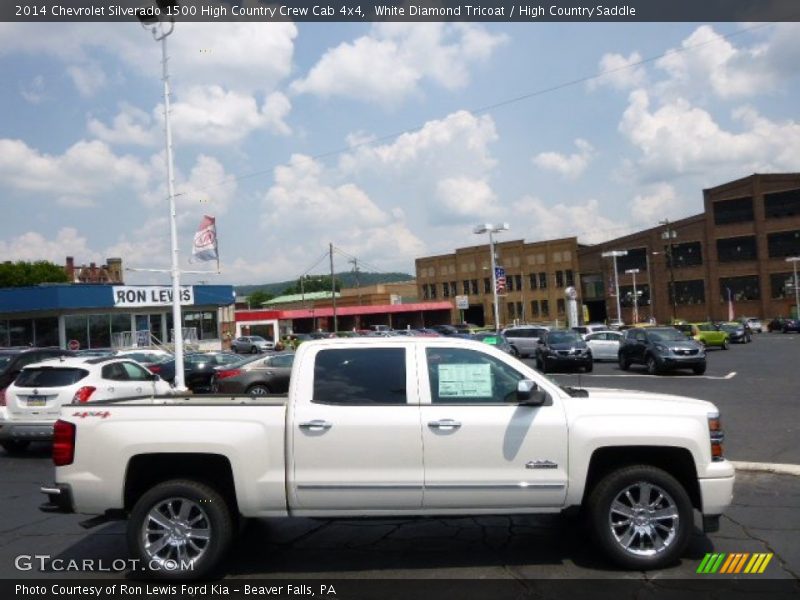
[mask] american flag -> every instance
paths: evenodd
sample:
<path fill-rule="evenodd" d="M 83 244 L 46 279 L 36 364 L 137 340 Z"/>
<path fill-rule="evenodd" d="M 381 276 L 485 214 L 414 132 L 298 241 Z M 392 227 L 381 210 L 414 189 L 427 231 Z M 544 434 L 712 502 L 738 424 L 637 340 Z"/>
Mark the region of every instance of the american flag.
<path fill-rule="evenodd" d="M 503 267 L 495 267 L 496 290 L 498 294 L 506 292 L 506 278 L 505 271 Z"/>

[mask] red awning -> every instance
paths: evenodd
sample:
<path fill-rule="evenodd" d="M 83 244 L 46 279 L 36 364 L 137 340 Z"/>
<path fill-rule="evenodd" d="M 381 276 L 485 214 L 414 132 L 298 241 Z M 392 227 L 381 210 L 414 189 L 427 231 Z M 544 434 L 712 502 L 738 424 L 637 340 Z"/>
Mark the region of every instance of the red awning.
<path fill-rule="evenodd" d="M 451 310 L 453 306 L 452 302 L 443 301 L 439 302 L 433 302 L 402 304 L 354 306 L 337 307 L 337 316 L 347 316 L 397 313 L 438 311 L 443 310 Z M 333 308 L 329 306 L 312 309 L 274 310 L 252 310 L 236 311 L 236 322 L 271 320 L 286 320 L 308 318 L 333 317 Z"/>

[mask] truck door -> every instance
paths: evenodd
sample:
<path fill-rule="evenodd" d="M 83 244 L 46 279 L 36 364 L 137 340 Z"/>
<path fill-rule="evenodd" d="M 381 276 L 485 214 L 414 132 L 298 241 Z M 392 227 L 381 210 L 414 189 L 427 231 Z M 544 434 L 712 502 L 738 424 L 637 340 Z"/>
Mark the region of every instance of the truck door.
<path fill-rule="evenodd" d="M 473 349 L 430 345 L 420 357 L 421 398 L 430 398 L 430 403 L 421 403 L 425 481 L 423 505 L 427 509 L 507 509 L 525 507 L 561 507 L 565 501 L 568 467 L 566 418 L 559 401 L 543 406 L 520 406 L 517 400 L 518 382 L 527 377 L 509 363 L 487 353 Z"/>
<path fill-rule="evenodd" d="M 420 413 L 417 384 L 410 351 L 405 346 L 369 347 L 342 347 L 340 342 L 336 347 L 324 347 L 305 353 L 297 370 L 309 374 L 300 381 L 292 381 L 289 427 L 291 454 L 289 458 L 290 504 L 297 514 L 317 510 L 325 512 L 339 511 L 360 514 L 367 510 L 389 510 L 420 509 L 422 502 L 423 469 Z M 307 361 L 313 361 L 313 368 L 307 368 Z"/>

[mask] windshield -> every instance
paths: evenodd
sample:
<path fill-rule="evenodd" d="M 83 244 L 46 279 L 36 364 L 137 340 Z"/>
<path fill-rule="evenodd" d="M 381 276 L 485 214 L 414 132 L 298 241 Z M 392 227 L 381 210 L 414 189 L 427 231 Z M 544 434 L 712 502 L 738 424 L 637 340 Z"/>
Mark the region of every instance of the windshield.
<path fill-rule="evenodd" d="M 4 370 L 7 365 L 11 362 L 12 357 L 8 356 L 4 356 L 0 355 L 0 371 Z"/>
<path fill-rule="evenodd" d="M 263 337 L 259 336 L 251 336 L 251 341 L 259 342 L 266 341 Z"/>
<path fill-rule="evenodd" d="M 717 330 L 712 324 L 708 323 L 704 323 L 697 326 L 700 331 L 717 331 Z"/>
<path fill-rule="evenodd" d="M 581 337 L 578 333 L 574 332 L 551 332 L 548 336 L 548 342 L 552 344 L 556 344 L 571 343 L 582 341 Z"/>
<path fill-rule="evenodd" d="M 737 324 L 721 324 L 721 329 L 727 332 L 734 332 L 741 328 L 741 326 Z"/>
<path fill-rule="evenodd" d="M 655 341 L 686 341 L 686 336 L 678 330 L 670 328 L 671 329 L 650 329 L 648 333 L 651 339 Z"/>

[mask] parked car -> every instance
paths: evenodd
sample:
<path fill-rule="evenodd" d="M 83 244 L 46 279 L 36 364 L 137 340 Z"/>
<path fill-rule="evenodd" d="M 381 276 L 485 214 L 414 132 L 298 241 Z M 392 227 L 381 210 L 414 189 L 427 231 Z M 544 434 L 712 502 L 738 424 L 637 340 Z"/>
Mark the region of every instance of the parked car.
<path fill-rule="evenodd" d="M 591 351 L 579 333 L 567 330 L 551 330 L 544 333 L 538 343 L 536 357 L 536 366 L 539 371 L 544 373 L 557 368 L 582 369 L 586 372 L 591 372 L 593 368 L 593 357 Z"/>
<path fill-rule="evenodd" d="M 652 327 L 650 328 L 633 328 L 626 331 L 620 345 L 618 356 L 618 362 L 621 370 L 628 370 L 631 364 L 641 364 L 646 365 L 648 373 L 656 374 L 666 371 L 678 369 L 691 369 L 694 373 L 699 375 L 706 372 L 706 359 L 705 346 L 692 339 L 688 339 L 684 333 L 673 327 Z"/>
<path fill-rule="evenodd" d="M 743 317 L 740 320 L 745 326 L 749 328 L 751 332 L 756 333 L 762 333 L 764 329 L 764 326 L 761 320 L 757 318 Z"/>
<path fill-rule="evenodd" d="M 260 336 L 242 336 L 235 339 L 231 343 L 231 350 L 235 353 L 254 353 L 264 352 L 274 349 L 274 342 L 266 339 Z"/>
<path fill-rule="evenodd" d="M 598 331 L 584 336 L 584 340 L 589 348 L 595 361 L 604 360 L 609 360 L 616 361 L 618 358 L 618 353 L 621 340 L 624 335 L 622 332 L 614 331 Z"/>
<path fill-rule="evenodd" d="M 516 326 L 503 329 L 501 332 L 509 342 L 516 356 L 521 357 L 535 356 L 537 352 L 538 344 L 539 339 L 548 331 L 548 327 L 530 326 Z"/>
<path fill-rule="evenodd" d="M 473 334 L 472 339 L 491 345 L 492 345 L 506 353 L 514 355 L 515 354 L 514 350 L 508 341 L 502 333 L 497 333 L 492 331 L 490 332 L 480 332 Z"/>
<path fill-rule="evenodd" d="M 103 400 L 168 394 L 172 390 L 169 384 L 131 359 L 112 356 L 95 358 L 62 357 L 31 364 L 24 367 L 6 391 L 6 409 L 4 418 L 0 422 L 0 444 L 8 453 L 23 452 L 32 441 L 47 441 L 52 439 L 54 422 L 58 419 L 62 405 L 78 404 Z"/>
<path fill-rule="evenodd" d="M 687 338 L 692 339 L 700 343 L 706 347 L 719 347 L 724 350 L 728 350 L 728 332 L 718 329 L 713 323 L 708 322 L 704 323 L 680 323 L 673 326 L 683 333 Z"/>
<path fill-rule="evenodd" d="M 456 335 L 460 333 L 458 329 L 451 325 L 444 324 L 438 325 L 431 326 L 431 329 L 435 331 L 440 335 L 447 336 L 452 336 Z"/>
<path fill-rule="evenodd" d="M 262 396 L 272 394 L 284 394 L 288 392 L 291 370 L 294 358 L 294 352 L 285 352 L 271 355 L 265 358 L 261 357 L 226 367 L 216 368 L 211 380 L 211 388 L 213 393 L 226 394 L 248 394 L 254 396 Z"/>
<path fill-rule="evenodd" d="M 175 356 L 172 353 L 165 350 L 149 349 L 129 350 L 124 350 L 117 352 L 116 356 L 123 357 L 133 360 L 148 368 L 154 365 L 170 360 Z"/>
<path fill-rule="evenodd" d="M 778 316 L 773 318 L 769 321 L 767 325 L 767 329 L 769 332 L 778 331 L 783 331 L 784 324 L 788 319 L 785 317 Z"/>
<path fill-rule="evenodd" d="M 619 330 L 625 326 L 625 322 L 623 320 L 619 319 L 613 319 L 608 321 L 608 327 L 613 330 Z"/>
<path fill-rule="evenodd" d="M 578 326 L 572 327 L 571 330 L 580 333 L 584 338 L 589 334 L 601 331 L 608 331 L 610 328 L 603 324 L 586 324 L 588 325 Z"/>
<path fill-rule="evenodd" d="M 780 331 L 785 334 L 791 332 L 800 332 L 800 320 L 798 319 L 787 318 L 783 320 Z"/>
<path fill-rule="evenodd" d="M 208 352 L 204 353 L 189 353 L 184 355 L 184 380 L 186 387 L 195 393 L 210 392 L 211 388 L 211 381 L 215 368 L 242 362 L 242 357 L 236 353 L 218 352 Z M 175 358 L 167 361 L 150 366 L 148 370 L 157 374 L 164 380 L 173 385 L 175 378 Z"/>
<path fill-rule="evenodd" d="M 720 330 L 728 333 L 728 338 L 731 343 L 750 343 L 752 340 L 752 335 L 750 329 L 742 322 L 726 322 L 719 324 Z"/>
<path fill-rule="evenodd" d="M 30 364 L 40 362 L 47 359 L 62 356 L 75 356 L 74 352 L 54 347 L 41 348 L 25 346 L 26 347 L 10 347 L 0 349 L 0 406 L 3 406 L 2 396 L 3 392 L 14 380 L 20 372 L 22 368 Z"/>

